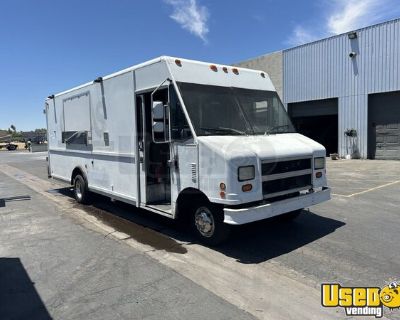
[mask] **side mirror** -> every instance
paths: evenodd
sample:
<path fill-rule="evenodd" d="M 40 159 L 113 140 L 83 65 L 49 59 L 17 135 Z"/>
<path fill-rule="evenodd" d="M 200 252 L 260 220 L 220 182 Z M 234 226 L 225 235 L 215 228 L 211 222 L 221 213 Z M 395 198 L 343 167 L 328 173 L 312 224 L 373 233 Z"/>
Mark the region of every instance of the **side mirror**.
<path fill-rule="evenodd" d="M 163 134 L 165 131 L 165 126 L 163 122 L 153 122 L 153 131 L 154 133 Z"/>
<path fill-rule="evenodd" d="M 165 118 L 164 111 L 164 105 L 162 101 L 155 101 L 154 100 L 152 109 L 153 115 L 153 122 L 156 121 L 160 121 L 164 122 L 164 116 Z"/>
<path fill-rule="evenodd" d="M 153 101 L 152 106 L 152 131 L 153 141 L 156 143 L 164 143 L 169 141 L 168 124 L 169 119 L 168 118 L 168 106 L 164 105 L 162 101 Z"/>

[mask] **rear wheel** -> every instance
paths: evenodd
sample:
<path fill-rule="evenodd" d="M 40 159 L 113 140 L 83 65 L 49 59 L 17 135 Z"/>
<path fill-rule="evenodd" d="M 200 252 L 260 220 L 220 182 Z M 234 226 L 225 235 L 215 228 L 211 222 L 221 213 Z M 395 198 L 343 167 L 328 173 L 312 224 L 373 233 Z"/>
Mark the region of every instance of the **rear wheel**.
<path fill-rule="evenodd" d="M 194 231 L 198 239 L 205 244 L 214 246 L 220 244 L 226 240 L 229 236 L 230 232 L 230 226 L 223 222 L 223 213 L 222 209 L 212 205 L 208 203 L 209 204 L 202 204 L 196 205 L 194 211 L 193 209 L 192 223 Z"/>
<path fill-rule="evenodd" d="M 89 200 L 89 192 L 86 180 L 79 174 L 75 176 L 74 181 L 74 195 L 77 202 L 83 204 L 87 204 Z"/>

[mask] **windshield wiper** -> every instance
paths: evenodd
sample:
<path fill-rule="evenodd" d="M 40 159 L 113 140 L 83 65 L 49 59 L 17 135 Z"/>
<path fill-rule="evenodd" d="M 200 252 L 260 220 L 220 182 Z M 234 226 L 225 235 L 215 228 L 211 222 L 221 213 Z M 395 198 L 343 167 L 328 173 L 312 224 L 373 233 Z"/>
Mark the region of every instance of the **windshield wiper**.
<path fill-rule="evenodd" d="M 288 124 L 284 124 L 286 125 L 281 125 L 273 126 L 267 129 L 265 132 L 266 135 L 273 133 L 277 134 L 280 133 L 293 133 L 296 132 L 292 130 L 288 131 L 283 131 L 279 132 L 278 130 L 284 128 L 290 128 L 290 125 Z M 272 132 L 275 131 L 276 129 L 276 132 Z"/>
<path fill-rule="evenodd" d="M 207 131 L 210 131 L 224 133 L 236 133 L 242 135 L 247 135 L 246 132 L 241 131 L 233 128 L 219 127 L 201 127 L 200 129 Z"/>

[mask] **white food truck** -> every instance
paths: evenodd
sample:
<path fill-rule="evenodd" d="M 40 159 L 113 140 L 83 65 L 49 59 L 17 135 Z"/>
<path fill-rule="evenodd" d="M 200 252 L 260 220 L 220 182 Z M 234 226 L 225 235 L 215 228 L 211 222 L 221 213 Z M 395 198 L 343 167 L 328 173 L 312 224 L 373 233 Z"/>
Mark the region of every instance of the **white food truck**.
<path fill-rule="evenodd" d="M 87 202 L 92 191 L 174 219 L 186 217 L 202 242 L 215 245 L 226 239 L 230 225 L 239 225 L 280 215 L 293 219 L 305 208 L 330 199 L 330 190 L 327 185 L 324 146 L 296 132 L 268 76 L 265 72 L 163 56 L 48 97 L 45 102 L 49 144 L 48 157 L 49 177 L 63 180 L 73 185 L 76 200 L 81 203 Z"/>

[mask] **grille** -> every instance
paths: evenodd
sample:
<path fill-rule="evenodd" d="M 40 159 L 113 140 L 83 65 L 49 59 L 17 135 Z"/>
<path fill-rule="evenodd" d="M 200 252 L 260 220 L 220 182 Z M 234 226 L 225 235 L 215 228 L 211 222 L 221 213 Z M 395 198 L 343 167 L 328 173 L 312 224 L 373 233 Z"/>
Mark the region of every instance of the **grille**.
<path fill-rule="evenodd" d="M 308 175 L 303 175 L 280 179 L 268 181 L 263 182 L 263 194 L 270 194 L 271 196 L 277 193 L 284 191 L 290 191 L 294 189 L 299 189 L 307 187 L 311 185 L 311 174 L 306 174 Z"/>
<path fill-rule="evenodd" d="M 302 170 L 311 169 L 311 160 L 312 159 L 309 158 L 305 159 L 300 159 L 277 162 L 263 163 L 262 166 L 262 174 L 263 176 L 268 175 L 284 173 L 294 171 Z"/>
<path fill-rule="evenodd" d="M 262 171 L 263 179 L 262 186 L 264 198 L 271 198 L 279 196 L 282 196 L 296 192 L 312 187 L 312 158 L 304 158 L 302 159 L 295 159 L 276 162 L 270 162 L 262 163 Z"/>

